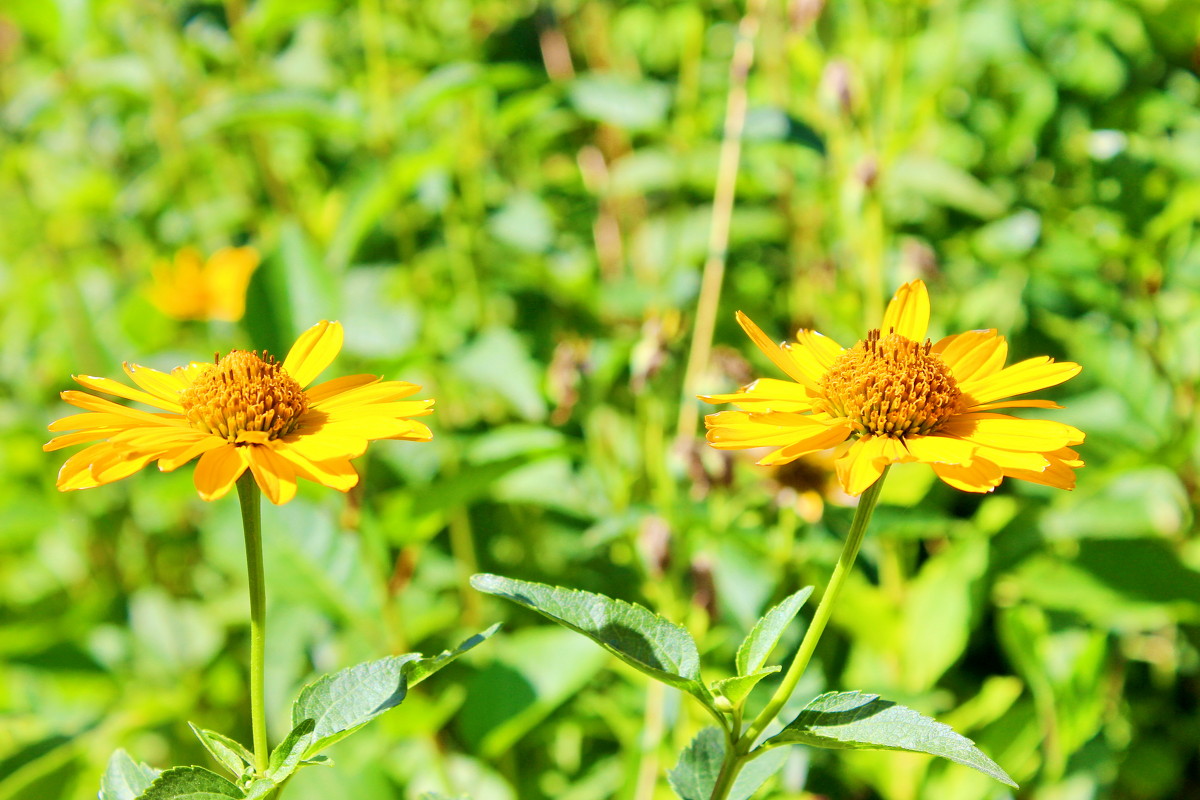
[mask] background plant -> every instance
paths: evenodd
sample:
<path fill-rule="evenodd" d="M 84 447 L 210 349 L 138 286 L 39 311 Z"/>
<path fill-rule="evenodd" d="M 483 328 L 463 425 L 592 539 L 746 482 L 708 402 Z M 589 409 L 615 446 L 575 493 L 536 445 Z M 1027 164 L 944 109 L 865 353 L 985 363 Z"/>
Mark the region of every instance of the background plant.
<path fill-rule="evenodd" d="M 680 454 L 673 444 L 717 169 L 739 4 L 256 2 L 15 2 L 0 10 L 0 326 L 0 471 L 0 797 L 88 797 L 114 744 L 158 764 L 207 762 L 182 718 L 222 732 L 242 729 L 243 567 L 236 506 L 197 501 L 188 474 L 136 476 L 106 491 L 61 498 L 52 489 L 57 461 L 39 451 L 68 373 L 110 374 L 123 358 L 164 368 L 235 343 L 281 351 L 316 318 L 347 322 L 345 370 L 405 376 L 438 398 L 437 438 L 427 447 L 369 453 L 361 495 L 306 492 L 265 524 L 276 710 L 314 675 L 389 652 L 438 652 L 510 613 L 508 632 L 416 689 L 373 733 L 338 744 L 336 770 L 309 770 L 288 797 L 398 797 L 427 788 L 479 797 L 667 798 L 662 776 L 705 719 L 585 641 L 467 589 L 466 576 L 482 570 L 638 599 L 697 633 L 706 664 L 726 664 L 759 612 L 829 573 L 850 519 L 819 461 L 774 475 L 716 454 Z M 769 331 L 813 326 L 849 342 L 901 281 L 924 276 L 944 302 L 938 333 L 995 325 L 1011 337 L 1014 358 L 1046 353 L 1085 364 L 1057 417 L 1089 432 L 1079 489 L 1067 496 L 1017 484 L 978 500 L 944 490 L 919 471 L 892 470 L 860 564 L 814 663 L 809 697 L 835 685 L 875 690 L 954 725 L 1005 767 L 1029 797 L 1177 798 L 1197 789 L 1197 498 L 1200 275 L 1194 3 L 964 1 L 935 4 L 764 2 L 752 69 L 725 278 L 706 391 L 751 375 L 731 311 L 741 307 Z M 764 795 L 1003 797 L 986 778 L 915 755 L 857 753 L 831 758 L 799 752 Z M 178 323 L 153 309 L 145 292 L 154 264 L 191 245 L 205 252 L 247 243 L 262 252 L 241 325 Z"/>

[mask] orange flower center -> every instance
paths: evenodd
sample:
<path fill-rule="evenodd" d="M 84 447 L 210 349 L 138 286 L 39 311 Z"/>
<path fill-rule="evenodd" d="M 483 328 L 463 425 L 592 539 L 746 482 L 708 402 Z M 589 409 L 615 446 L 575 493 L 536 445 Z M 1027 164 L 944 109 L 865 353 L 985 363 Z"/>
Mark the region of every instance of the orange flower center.
<path fill-rule="evenodd" d="M 936 354 L 931 353 L 931 343 L 927 340 L 921 344 L 895 333 L 884 335 L 877 329 L 869 332 L 867 339 L 841 354 L 822 380 L 823 410 L 835 416 L 848 418 L 859 435 L 902 437 L 929 434 L 960 410 L 961 393 L 948 365 Z"/>
<path fill-rule="evenodd" d="M 256 351 L 234 350 L 211 366 L 188 388 L 181 393 L 180 401 L 187 419 L 196 428 L 236 442 L 240 433 L 253 431 L 264 432 L 270 440 L 293 432 L 308 407 L 308 399 L 301 387 L 265 350 L 261 359 Z"/>

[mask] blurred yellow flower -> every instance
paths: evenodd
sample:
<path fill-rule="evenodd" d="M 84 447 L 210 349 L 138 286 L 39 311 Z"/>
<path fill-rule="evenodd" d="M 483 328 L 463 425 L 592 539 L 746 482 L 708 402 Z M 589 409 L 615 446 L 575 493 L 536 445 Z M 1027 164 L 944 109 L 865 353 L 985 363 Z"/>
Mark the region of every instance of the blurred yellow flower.
<path fill-rule="evenodd" d="M 77 431 L 56 437 L 43 447 L 48 451 L 84 442 L 100 441 L 71 456 L 60 469 L 57 486 L 62 491 L 96 487 L 128 476 L 155 460 L 162 471 L 171 471 L 199 456 L 193 478 L 201 498 L 212 501 L 225 495 L 246 469 L 250 469 L 259 487 L 275 505 L 293 499 L 299 477 L 345 492 L 359 481 L 350 460 L 362 454 L 372 439 L 430 440 L 433 435 L 425 425 L 409 418 L 432 413 L 433 400 L 402 400 L 420 390 L 420 386 L 370 375 L 350 375 L 306 388 L 331 363 L 343 344 L 341 323 L 322 321 L 301 335 L 282 364 L 264 352 L 235 350 L 211 364 L 194 362 L 167 373 L 125 363 L 124 371 L 140 390 L 108 378 L 73 376 L 84 387 L 151 406 L 162 412 L 141 411 L 84 392 L 64 391 L 63 400 L 88 412 L 59 419 L 49 426 L 50 431 Z"/>
<path fill-rule="evenodd" d="M 205 263 L 200 252 L 192 248 L 184 248 L 177 253 L 173 263 L 160 262 L 151 269 L 153 282 L 149 290 L 150 301 L 165 314 L 176 319 L 238 321 L 244 314 L 247 288 L 252 274 L 258 266 L 260 259 L 257 251 L 250 247 L 218 249 Z"/>
<path fill-rule="evenodd" d="M 920 280 L 901 286 L 887 308 L 882 325 L 848 350 L 815 331 L 799 330 L 796 343 L 775 344 L 747 317 L 739 311 L 736 319 L 759 348 L 795 382 L 762 378 L 733 393 L 701 397 L 709 403 L 734 403 L 745 410 L 720 412 L 706 417 L 707 440 L 718 449 L 779 447 L 757 463 L 781 465 L 809 453 L 837 446 L 835 464 L 839 481 L 850 495 L 859 495 L 875 482 L 889 463 L 928 462 L 940 479 L 959 490 L 988 493 L 1008 477 L 1065 489 L 1075 488 L 1074 469 L 1084 464 L 1070 447 L 1084 442 L 1084 433 L 1060 422 L 1024 419 L 990 412 L 1006 407 L 1062 408 L 1051 401 L 1005 399 L 1062 383 L 1080 372 L 1080 365 L 1039 356 L 1004 368 L 1008 343 L 994 330 L 976 330 L 946 337 L 935 344 L 926 339 L 930 307 L 926 286 Z"/>

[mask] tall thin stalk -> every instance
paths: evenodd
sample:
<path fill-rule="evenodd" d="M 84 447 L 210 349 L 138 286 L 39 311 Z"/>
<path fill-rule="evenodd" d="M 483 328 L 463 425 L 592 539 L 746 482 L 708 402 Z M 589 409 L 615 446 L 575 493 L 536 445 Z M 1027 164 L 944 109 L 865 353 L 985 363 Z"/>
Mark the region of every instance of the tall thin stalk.
<path fill-rule="evenodd" d="M 748 0 L 746 11 L 739 24 L 737 41 L 730 61 L 730 82 L 714 198 L 706 261 L 703 270 L 689 355 L 685 371 L 677 431 L 677 440 L 686 441 L 694 434 L 699 414 L 694 397 L 710 356 L 714 328 L 725 270 L 730 227 L 748 98 L 746 85 L 754 57 L 756 36 L 766 0 Z"/>

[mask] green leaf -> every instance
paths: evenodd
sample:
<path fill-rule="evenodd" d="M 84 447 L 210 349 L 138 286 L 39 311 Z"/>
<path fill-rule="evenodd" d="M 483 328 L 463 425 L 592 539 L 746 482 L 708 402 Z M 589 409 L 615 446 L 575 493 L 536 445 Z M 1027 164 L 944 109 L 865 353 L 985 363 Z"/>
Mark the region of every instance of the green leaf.
<path fill-rule="evenodd" d="M 736 656 L 738 676 L 748 676 L 761 670 L 771 652 L 778 643 L 783 633 L 813 591 L 813 587 L 809 586 L 793 594 L 774 607 L 758 621 L 739 647 Z"/>
<path fill-rule="evenodd" d="M 101 787 L 98 800 L 136 800 L 153 782 L 162 773 L 144 763 L 134 761 L 124 749 L 118 749 L 111 756 L 101 780 Z"/>
<path fill-rule="evenodd" d="M 294 772 L 302 760 L 316 725 L 314 719 L 306 718 L 294 727 L 285 739 L 270 754 L 266 776 L 277 783 L 281 782 Z"/>
<path fill-rule="evenodd" d="M 452 650 L 447 650 L 433 657 L 423 658 L 409 664 L 406 671 L 409 688 L 415 686 L 456 659 L 460 656 L 492 636 L 501 627 L 501 623 L 496 623 L 484 631 L 473 636 L 464 641 Z"/>
<path fill-rule="evenodd" d="M 977 770 L 1016 789 L 1016 784 L 1000 767 L 975 747 L 972 741 L 955 732 L 949 727 L 906 707 L 857 691 L 827 693 L 812 700 L 794 721 L 782 731 L 764 743 L 764 748 L 787 744 L 802 744 L 831 749 L 878 749 L 920 752 L 942 757 Z"/>
<path fill-rule="evenodd" d="M 716 681 L 710 686 L 714 695 L 725 697 L 735 706 L 740 705 L 758 683 L 767 676 L 779 672 L 781 667 L 776 665 L 752 673 L 748 675 L 733 677 Z"/>
<path fill-rule="evenodd" d="M 268 796 L 282 785 L 269 778 L 262 778 L 253 781 L 247 789 L 245 796 L 246 800 L 257 800 Z"/>
<path fill-rule="evenodd" d="M 651 677 L 692 694 L 711 707 L 713 699 L 700 677 L 699 655 L 695 642 L 687 631 L 640 606 L 593 593 L 510 579 L 490 574 L 478 574 L 471 577 L 471 585 L 480 591 L 502 597 L 531 609 L 593 640 L 626 663 Z"/>
<path fill-rule="evenodd" d="M 281 786 L 267 777 L 257 779 L 246 788 L 246 800 L 257 800 L 269 795 Z"/>
<path fill-rule="evenodd" d="M 254 764 L 254 756 L 240 743 L 219 733 L 204 729 L 200 729 L 189 721 L 189 727 L 217 762 L 227 769 L 236 778 L 240 778 L 245 772 L 247 767 Z"/>
<path fill-rule="evenodd" d="M 500 626 L 494 625 L 487 630 L 468 639 L 454 649 L 430 658 L 424 658 L 416 652 L 360 664 L 320 678 L 303 689 L 293 705 L 292 714 L 293 725 L 299 727 L 306 719 L 312 719 L 315 725 L 301 758 L 306 758 L 351 734 L 371 720 L 402 702 L 410 685 L 414 685 L 446 665 L 493 634 Z"/>
<path fill-rule="evenodd" d="M 724 733 L 714 727 L 707 727 L 700 732 L 682 753 L 678 765 L 668 773 L 669 783 L 681 800 L 709 800 L 711 796 L 725 756 L 726 741 Z M 743 767 L 728 794 L 728 800 L 747 800 L 781 767 L 786 758 L 786 751 L 775 750 L 756 757 Z"/>
<path fill-rule="evenodd" d="M 222 800 L 226 798 L 245 800 L 247 794 L 235 784 L 217 774 L 200 767 L 188 766 L 174 768 L 164 771 L 136 800 Z"/>

